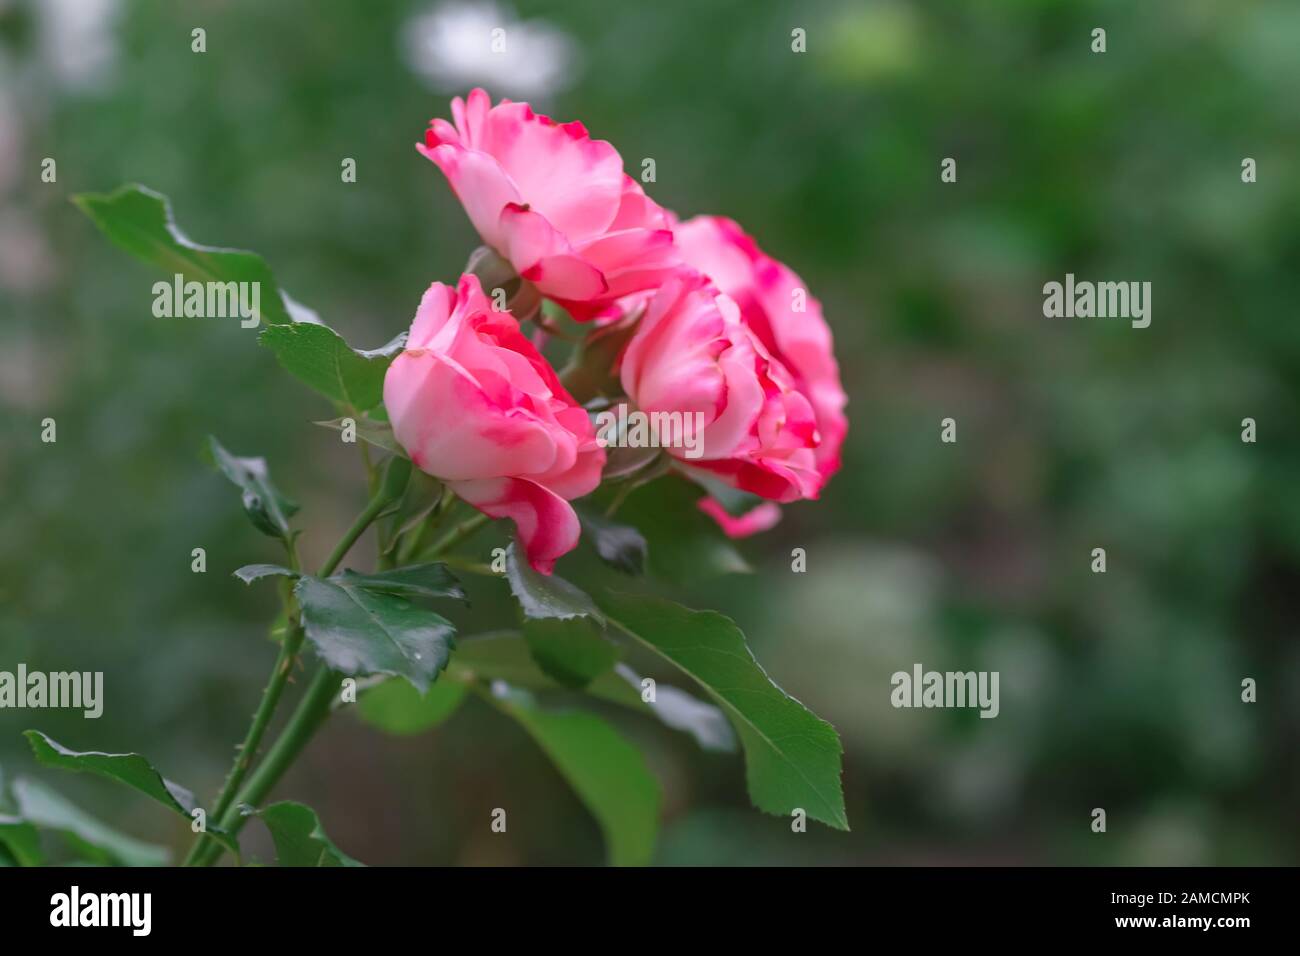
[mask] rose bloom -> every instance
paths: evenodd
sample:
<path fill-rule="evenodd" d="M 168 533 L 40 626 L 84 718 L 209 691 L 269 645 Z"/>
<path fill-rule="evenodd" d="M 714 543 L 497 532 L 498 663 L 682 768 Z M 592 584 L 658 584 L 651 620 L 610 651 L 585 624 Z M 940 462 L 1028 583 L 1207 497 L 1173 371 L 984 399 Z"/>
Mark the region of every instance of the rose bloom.
<path fill-rule="evenodd" d="M 771 354 L 754 331 L 743 322 L 738 304 L 715 288 L 704 274 L 684 269 L 666 283 L 648 303 L 638 328 L 621 356 L 619 373 L 624 389 L 639 411 L 653 417 L 657 413 L 678 413 L 703 425 L 696 458 L 682 448 L 666 448 L 684 470 L 704 471 L 741 490 L 778 502 L 816 497 L 823 481 L 815 454 L 819 441 L 813 408 L 789 370 Z"/>
<path fill-rule="evenodd" d="M 848 427 L 843 410 L 848 399 L 842 387 L 831 334 L 818 301 L 810 295 L 800 277 L 782 263 L 766 255 L 735 221 L 722 217 L 699 216 L 674 226 L 675 238 L 686 264 L 706 274 L 721 292 L 737 302 L 743 323 L 754 333 L 770 356 L 790 371 L 799 392 L 808 398 L 813 410 L 819 439 L 813 454 L 821 486 L 841 467 L 841 449 Z M 803 299 L 804 311 L 794 311 L 799 297 Z"/>
<path fill-rule="evenodd" d="M 520 330 L 517 320 L 507 312 L 493 310 L 475 275 L 463 275 L 456 290 L 435 281 L 423 295 L 404 350 L 391 364 L 384 381 L 384 402 L 396 438 L 418 468 L 444 481 L 458 496 L 493 518 L 509 518 L 515 523 L 530 565 L 549 575 L 557 558 L 576 547 L 580 525 L 569 500 L 590 493 L 599 483 L 605 459 L 588 416 L 561 385 L 552 367 Z"/>
<path fill-rule="evenodd" d="M 544 295 L 563 305 L 578 321 L 586 321 L 623 295 L 658 286 L 678 262 L 667 216 L 624 171 L 620 155 L 608 142 L 591 139 L 581 122 L 558 124 L 525 104 L 503 100 L 493 107 L 485 90 L 475 88 L 464 102 L 458 97 L 451 104 L 454 123 L 434 118 L 419 151 L 441 168 L 481 238 Z"/>

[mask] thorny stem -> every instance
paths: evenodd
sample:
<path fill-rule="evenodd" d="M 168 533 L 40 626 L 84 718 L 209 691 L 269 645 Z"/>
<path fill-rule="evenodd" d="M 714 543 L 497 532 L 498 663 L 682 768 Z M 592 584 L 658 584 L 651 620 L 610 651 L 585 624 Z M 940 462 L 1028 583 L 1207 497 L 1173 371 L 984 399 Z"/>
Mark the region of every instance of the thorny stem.
<path fill-rule="evenodd" d="M 219 821 L 231 807 L 237 792 L 251 766 L 287 683 L 303 641 L 303 632 L 300 625 L 294 623 L 283 640 L 273 671 L 237 756 L 228 774 L 211 815 L 214 821 Z M 183 865 L 190 866 L 216 842 L 205 833 L 193 846 Z"/>
<path fill-rule="evenodd" d="M 304 637 L 301 627 L 294 622 L 295 610 L 293 597 L 290 591 L 284 597 L 284 610 L 291 623 L 281 643 L 273 670 L 243 741 L 239 746 L 236 758 L 228 773 L 211 815 L 214 820 L 220 819 L 230 807 L 240 786 L 249 770 L 286 685 Z M 205 832 L 195 843 L 183 865 L 192 865 L 213 841 Z M 291 568 L 296 571 L 300 567 L 294 539 L 290 537 L 286 545 Z"/>
<path fill-rule="evenodd" d="M 237 792 L 241 803 L 257 804 L 293 760 L 314 731 L 324 713 L 317 719 L 313 695 L 324 695 L 326 714 L 330 697 L 337 681 L 328 668 L 322 667 L 288 724 L 241 794 L 239 789 L 251 766 L 286 686 L 304 639 L 301 623 L 292 620 L 296 610 L 289 606 L 291 621 L 290 628 L 283 641 L 272 673 L 244 740 L 211 813 L 218 826 L 233 833 L 240 829 L 244 819 L 235 800 Z M 321 578 L 331 574 L 356 542 L 389 502 L 387 494 L 376 493 L 335 547 L 317 573 Z M 219 859 L 223 847 L 205 833 L 199 838 L 184 861 L 185 866 L 209 865 Z M 291 543 L 290 556 L 294 571 L 299 567 L 296 553 Z"/>

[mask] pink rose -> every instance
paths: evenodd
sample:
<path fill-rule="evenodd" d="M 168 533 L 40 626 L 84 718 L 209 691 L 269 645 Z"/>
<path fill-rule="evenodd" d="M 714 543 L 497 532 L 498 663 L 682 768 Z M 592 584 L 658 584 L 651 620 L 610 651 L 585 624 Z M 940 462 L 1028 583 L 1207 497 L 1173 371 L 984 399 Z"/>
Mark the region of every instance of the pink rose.
<path fill-rule="evenodd" d="M 552 367 L 523 334 L 510 313 L 493 311 L 475 275 L 463 275 L 456 290 L 435 281 L 423 296 L 404 350 L 391 364 L 384 382 L 384 402 L 396 437 L 418 468 L 444 481 L 456 494 L 491 517 L 513 519 L 532 567 L 549 575 L 557 558 L 576 547 L 580 524 L 568 500 L 587 494 L 598 485 L 606 454 L 598 445 L 589 417 L 561 385 Z"/>
<path fill-rule="evenodd" d="M 702 274 L 684 269 L 666 283 L 650 301 L 639 326 L 621 357 L 620 376 L 624 389 L 646 421 L 671 423 L 687 440 L 665 448 L 687 470 L 700 469 L 744 491 L 779 502 L 816 497 L 822 483 L 815 455 L 819 439 L 812 407 L 790 372 L 743 322 L 736 302 L 718 292 Z"/>
<path fill-rule="evenodd" d="M 638 184 L 624 173 L 620 155 L 608 142 L 591 139 L 581 122 L 558 124 L 524 104 L 503 100 L 494 108 L 485 90 L 474 89 L 466 102 L 457 97 L 452 103 L 453 124 L 434 118 L 419 151 L 442 170 L 482 239 L 543 294 L 565 306 L 580 321 L 588 319 L 622 295 L 658 286 L 678 261 L 665 211 L 647 198 Z"/>
<path fill-rule="evenodd" d="M 686 264 L 706 274 L 720 291 L 737 302 L 744 324 L 753 331 L 771 357 L 792 373 L 796 389 L 811 402 L 820 439 L 813 452 L 821 485 L 841 467 L 841 449 L 848 427 L 843 410 L 847 399 L 841 383 L 829 328 L 823 318 L 820 303 L 808 293 L 805 284 L 790 268 L 766 255 L 736 222 L 723 217 L 700 216 L 674 226 L 675 238 Z M 795 311 L 800 303 L 805 311 Z"/>

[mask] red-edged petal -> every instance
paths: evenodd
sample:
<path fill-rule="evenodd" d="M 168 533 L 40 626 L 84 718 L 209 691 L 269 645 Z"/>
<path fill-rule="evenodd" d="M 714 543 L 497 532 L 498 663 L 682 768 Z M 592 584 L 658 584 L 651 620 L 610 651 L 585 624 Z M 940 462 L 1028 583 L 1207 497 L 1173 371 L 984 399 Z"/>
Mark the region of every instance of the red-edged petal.
<path fill-rule="evenodd" d="M 727 512 L 717 500 L 709 495 L 698 500 L 697 505 L 701 511 L 713 518 L 727 535 L 732 538 L 742 538 L 769 530 L 780 521 L 782 514 L 780 506 L 773 501 L 764 501 L 740 516 L 734 516 Z"/>
<path fill-rule="evenodd" d="M 441 169 L 478 233 L 485 243 L 500 251 L 503 240 L 500 223 L 502 211 L 506 206 L 519 200 L 519 194 L 496 160 L 488 154 L 448 144 L 432 147 L 417 145 L 417 149 Z"/>
<path fill-rule="evenodd" d="M 575 511 L 565 499 L 536 483 L 522 478 L 500 478 L 452 482 L 451 487 L 454 492 L 475 507 L 494 518 L 508 518 L 514 522 L 525 549 L 525 556 L 532 567 L 543 574 L 551 574 L 557 559 L 573 549 L 578 543 L 580 527 Z"/>

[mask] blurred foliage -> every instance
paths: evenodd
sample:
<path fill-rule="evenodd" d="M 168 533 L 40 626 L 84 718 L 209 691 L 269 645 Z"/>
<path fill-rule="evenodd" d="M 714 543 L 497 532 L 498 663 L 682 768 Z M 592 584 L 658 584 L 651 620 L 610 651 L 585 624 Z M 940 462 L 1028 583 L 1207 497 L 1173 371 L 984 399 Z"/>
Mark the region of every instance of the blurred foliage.
<path fill-rule="evenodd" d="M 756 574 L 688 581 L 688 602 L 734 615 L 770 674 L 840 730 L 852 834 L 802 833 L 746 807 L 740 758 L 712 755 L 646 721 L 619 717 L 665 785 L 660 863 L 1298 863 L 1300 652 L 1293 638 L 1300 594 L 1300 445 L 1296 435 L 1300 326 L 1290 319 L 1300 295 L 1299 8 L 1292 0 L 1097 2 L 599 2 L 520 4 L 577 42 L 566 91 L 535 105 L 615 143 L 631 172 L 656 159 L 655 199 L 683 214 L 730 214 L 802 275 L 827 309 L 851 402 L 846 465 L 819 503 L 792 506 L 775 532 L 741 545 Z M 427 283 L 455 278 L 476 239 L 442 177 L 412 146 L 450 97 L 427 86 L 400 53 L 402 30 L 430 2 L 0 0 L 0 668 L 105 670 L 105 716 L 90 726 L 73 712 L 0 712 L 0 766 L 34 772 L 20 731 L 34 725 L 77 748 L 142 751 L 199 793 L 215 791 L 272 659 L 273 589 L 247 589 L 227 572 L 278 554 L 249 530 L 227 485 L 198 461 L 203 438 L 214 433 L 237 456 L 264 455 L 311 528 L 302 550 L 320 557 L 363 502 L 361 470 L 333 433 L 310 425 L 330 409 L 288 377 L 236 322 L 151 318 L 152 273 L 107 246 L 67 198 L 137 180 L 169 195 L 194 240 L 260 252 L 286 288 L 361 347 L 377 347 L 406 326 Z M 334 721 L 276 793 L 312 805 L 337 843 L 366 863 L 597 863 L 603 856 L 598 828 L 523 731 L 474 700 L 431 735 L 389 739 L 349 718 Z M 1001 717 L 890 708 L 889 674 L 920 661 L 928 668 L 1001 670 Z M 1041 285 L 1064 276 L 1153 282 L 1153 323 L 1043 319 Z M 155 839 L 159 822 L 144 803 L 80 779 L 59 785 L 133 834 Z M 511 808 L 509 835 L 489 831 L 495 806 Z M 937 440 L 944 416 L 960 421 L 956 446 Z M 808 573 L 789 573 L 790 548 L 808 549 Z M 1108 573 L 1089 573 L 1091 548 L 1107 548 Z M 1259 703 L 1239 702 L 1244 676 L 1259 680 Z M 944 156 L 958 158 L 958 184 L 938 180 Z M 1108 53 L 1089 52 L 1092 27 L 1108 29 Z M 208 574 L 190 573 L 190 550 L 207 548 Z M 1258 160 L 1259 182 L 1240 183 L 1242 157 Z M 1095 806 L 1109 813 L 1105 837 L 1087 828 Z M 57 418 L 58 444 L 39 442 L 44 417 Z M 1258 444 L 1239 441 L 1245 416 L 1258 421 Z M 190 52 L 192 28 L 207 29 L 207 53 Z M 807 53 L 790 52 L 792 28 L 807 29 Z M 39 181 L 43 157 L 57 160 L 57 183 Z M 357 183 L 339 181 L 343 157 L 357 160 Z"/>

